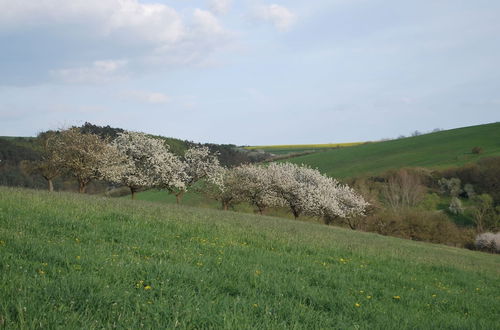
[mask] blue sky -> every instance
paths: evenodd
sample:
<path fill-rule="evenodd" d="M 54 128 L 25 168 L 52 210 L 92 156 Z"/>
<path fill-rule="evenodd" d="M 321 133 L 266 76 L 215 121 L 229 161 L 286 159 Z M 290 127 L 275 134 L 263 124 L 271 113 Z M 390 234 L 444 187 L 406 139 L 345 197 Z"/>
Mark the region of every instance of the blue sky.
<path fill-rule="evenodd" d="M 434 1 L 321 0 L 313 1 L 218 0 L 80 0 L 64 1 L 0 0 L 0 135 L 31 136 L 41 131 L 89 122 L 202 142 L 231 143 L 243 145 L 344 142 L 374 140 L 438 128 L 451 128 L 500 121 L 500 2 L 448 0 Z"/>

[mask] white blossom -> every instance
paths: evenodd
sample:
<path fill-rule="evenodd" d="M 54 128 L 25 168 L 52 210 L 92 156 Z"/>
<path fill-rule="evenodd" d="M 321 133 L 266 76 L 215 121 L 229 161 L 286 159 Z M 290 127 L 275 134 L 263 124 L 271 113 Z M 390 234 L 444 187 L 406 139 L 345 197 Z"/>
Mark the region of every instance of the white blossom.
<path fill-rule="evenodd" d="M 125 156 L 125 160 L 120 171 L 117 171 L 116 175 L 112 176 L 113 181 L 121 183 L 129 187 L 133 193 L 139 189 L 143 188 L 154 187 L 169 188 L 174 187 L 179 189 L 184 187 L 184 173 L 182 163 L 179 158 L 170 152 L 168 147 L 164 141 L 147 136 L 146 134 L 134 132 L 122 132 L 113 142 L 113 144 L 121 154 Z"/>

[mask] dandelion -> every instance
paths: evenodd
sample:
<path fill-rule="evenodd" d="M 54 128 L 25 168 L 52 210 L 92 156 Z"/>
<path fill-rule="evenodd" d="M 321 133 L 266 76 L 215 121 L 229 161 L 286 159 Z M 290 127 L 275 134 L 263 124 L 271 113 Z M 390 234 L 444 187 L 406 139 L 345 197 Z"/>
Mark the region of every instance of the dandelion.
<path fill-rule="evenodd" d="M 79 256 L 74 257 L 78 260 L 82 257 Z"/>
<path fill-rule="evenodd" d="M 402 298 L 399 296 L 393 296 L 393 299 L 398 300 Z"/>
<path fill-rule="evenodd" d="M 357 308 L 361 307 L 361 304 L 357 303 L 355 303 L 355 307 L 357 307 Z"/>
<path fill-rule="evenodd" d="M 262 271 L 260 270 L 256 270 L 255 273 L 256 276 L 258 276 L 262 274 Z"/>
<path fill-rule="evenodd" d="M 433 294 L 432 297 L 434 298 L 438 295 L 435 294 Z"/>
<path fill-rule="evenodd" d="M 360 290 L 359 293 L 364 293 L 364 291 L 362 290 Z"/>
<path fill-rule="evenodd" d="M 253 307 L 256 308 L 260 305 L 257 304 L 253 304 Z"/>
<path fill-rule="evenodd" d="M 44 272 L 46 271 L 44 271 L 41 269 L 40 268 L 37 272 L 41 275 L 47 274 Z"/>
<path fill-rule="evenodd" d="M 202 262 L 197 262 L 196 265 L 200 267 L 204 265 L 203 264 Z"/>
<path fill-rule="evenodd" d="M 150 290 L 153 288 L 149 285 L 145 285 L 147 286 L 144 286 L 144 290 Z"/>
<path fill-rule="evenodd" d="M 368 299 L 371 299 L 373 297 L 369 295 L 365 297 Z"/>

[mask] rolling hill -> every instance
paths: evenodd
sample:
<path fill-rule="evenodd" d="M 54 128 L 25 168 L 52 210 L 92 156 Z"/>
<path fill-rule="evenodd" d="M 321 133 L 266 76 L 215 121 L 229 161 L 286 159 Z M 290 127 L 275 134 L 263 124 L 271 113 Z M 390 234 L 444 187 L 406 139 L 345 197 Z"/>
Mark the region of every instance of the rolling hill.
<path fill-rule="evenodd" d="M 55 193 L 0 187 L 0 327 L 13 328 L 259 328 L 263 329 L 316 328 L 374 328 L 397 329 L 412 328 L 499 329 L 500 256 L 449 247 L 399 239 L 284 219 L 195 208 L 63 193 Z"/>
<path fill-rule="evenodd" d="M 301 156 L 285 160 L 297 164 L 305 164 L 317 169 L 330 176 L 343 178 L 369 174 L 377 174 L 392 168 L 411 167 L 420 167 L 441 168 L 453 166 L 457 166 L 476 161 L 483 157 L 500 155 L 500 122 L 482 125 L 460 128 L 390 141 L 371 143 Z M 472 154 L 473 147 L 481 147 L 483 151 L 479 154 Z"/>

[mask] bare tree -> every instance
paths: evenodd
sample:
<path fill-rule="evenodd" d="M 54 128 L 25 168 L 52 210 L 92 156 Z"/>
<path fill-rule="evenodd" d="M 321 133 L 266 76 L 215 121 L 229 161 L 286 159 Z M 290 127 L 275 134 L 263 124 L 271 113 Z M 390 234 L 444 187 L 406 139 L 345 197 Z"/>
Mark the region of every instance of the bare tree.
<path fill-rule="evenodd" d="M 392 209 L 398 209 L 411 207 L 417 205 L 423 198 L 425 192 L 425 188 L 422 184 L 418 176 L 409 172 L 407 169 L 401 169 L 390 176 L 383 192 L 386 202 Z"/>
<path fill-rule="evenodd" d="M 61 174 L 63 165 L 61 162 L 57 152 L 57 140 L 59 137 L 58 132 L 52 131 L 48 131 L 39 134 L 37 137 L 37 150 L 40 154 L 40 159 L 36 161 L 26 161 L 22 163 L 23 168 L 29 173 L 36 173 L 41 175 L 47 182 L 48 191 L 52 192 L 54 189 L 53 180 Z"/>

